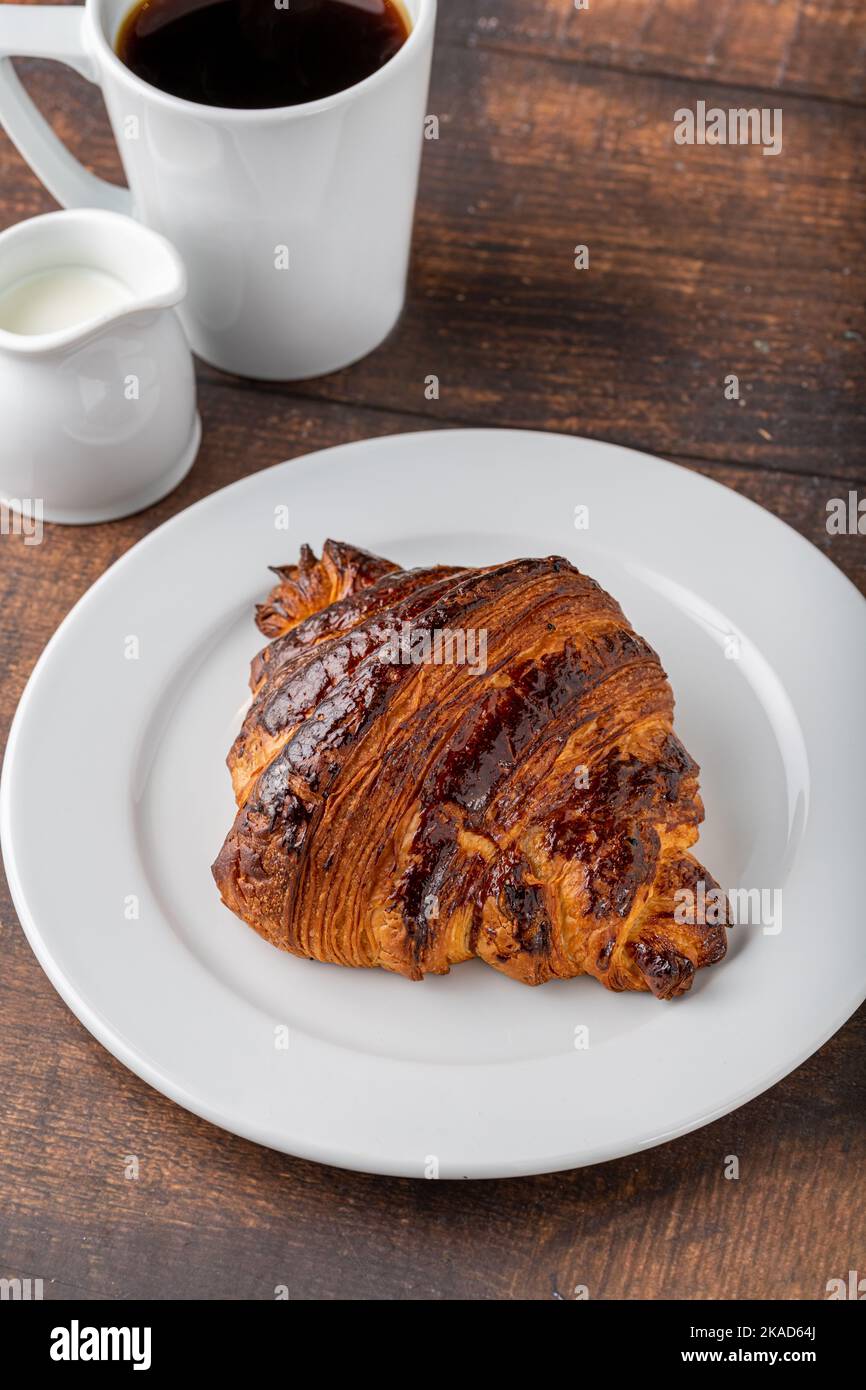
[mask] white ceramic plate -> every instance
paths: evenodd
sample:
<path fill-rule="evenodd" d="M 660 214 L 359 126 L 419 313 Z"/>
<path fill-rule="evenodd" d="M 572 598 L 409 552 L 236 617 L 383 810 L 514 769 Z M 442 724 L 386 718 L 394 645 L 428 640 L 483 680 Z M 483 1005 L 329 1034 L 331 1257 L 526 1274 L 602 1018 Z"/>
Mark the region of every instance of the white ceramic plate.
<path fill-rule="evenodd" d="M 866 936 L 860 879 L 866 818 L 866 603 L 837 570 L 793 531 L 735 493 L 672 465 L 598 442 L 521 432 L 459 431 L 377 439 L 288 462 L 218 492 L 161 527 L 122 559 L 84 597 L 49 643 L 24 694 L 10 735 L 0 798 L 3 852 L 14 900 L 35 953 L 67 1004 L 112 1053 L 167 1096 L 228 1130 L 291 1153 L 362 1170 L 420 1176 L 500 1176 L 566 1168 L 620 1156 L 680 1135 L 742 1104 L 792 1070 L 839 1028 L 866 995 Z M 302 540 L 319 545 L 330 534 L 412 565 L 436 562 L 489 563 L 523 555 L 562 553 L 601 582 L 660 653 L 677 697 L 677 731 L 700 764 L 707 815 L 699 855 L 725 888 L 782 889 L 782 931 L 770 914 L 733 930 L 727 960 L 699 974 L 691 993 L 674 1002 L 609 993 L 590 978 L 527 988 L 474 961 L 419 984 L 379 971 L 355 971 L 295 959 L 270 947 L 220 905 L 209 870 L 235 809 L 224 759 L 244 706 L 248 660 L 261 644 L 251 613 L 269 586 L 268 564 L 294 560 Z M 575 529 L 577 507 L 588 507 L 589 529 Z M 288 532 L 274 523 L 289 508 Z"/>

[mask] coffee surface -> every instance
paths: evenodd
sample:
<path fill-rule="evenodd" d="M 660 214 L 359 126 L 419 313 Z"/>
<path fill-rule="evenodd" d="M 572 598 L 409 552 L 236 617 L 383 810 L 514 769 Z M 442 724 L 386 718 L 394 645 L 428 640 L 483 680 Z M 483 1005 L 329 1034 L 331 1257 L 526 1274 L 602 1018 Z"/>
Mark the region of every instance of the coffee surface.
<path fill-rule="evenodd" d="M 117 55 L 139 78 L 172 95 L 205 105 L 251 109 L 296 105 L 330 96 L 365 79 L 389 61 L 408 38 L 408 23 L 397 0 L 288 0 L 288 8 L 278 8 L 274 0 L 141 0 L 123 20 L 116 43 Z"/>

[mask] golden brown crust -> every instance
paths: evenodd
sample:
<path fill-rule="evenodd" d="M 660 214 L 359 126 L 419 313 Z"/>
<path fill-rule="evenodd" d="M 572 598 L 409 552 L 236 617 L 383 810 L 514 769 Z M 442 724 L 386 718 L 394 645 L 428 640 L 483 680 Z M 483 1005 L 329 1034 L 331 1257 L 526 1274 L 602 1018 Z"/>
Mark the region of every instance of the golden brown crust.
<path fill-rule="evenodd" d="M 696 766 L 672 731 L 673 696 L 656 654 L 633 630 L 612 597 L 562 558 L 525 559 L 483 569 L 433 568 L 408 572 L 347 545 L 327 541 L 319 562 L 305 546 L 299 565 L 277 570 L 280 582 L 258 611 L 259 626 L 276 639 L 252 662 L 253 703 L 228 758 L 240 810 L 212 871 L 225 903 L 269 941 L 298 955 L 355 966 L 380 966 L 417 980 L 474 956 L 528 984 L 589 973 L 611 990 L 646 990 L 667 998 L 688 990 L 696 970 L 725 952 L 725 928 L 679 921 L 677 892 L 718 886 L 690 853 L 703 815 Z M 408 626 L 413 634 L 467 630 L 486 633 L 486 665 L 382 660 Z"/>

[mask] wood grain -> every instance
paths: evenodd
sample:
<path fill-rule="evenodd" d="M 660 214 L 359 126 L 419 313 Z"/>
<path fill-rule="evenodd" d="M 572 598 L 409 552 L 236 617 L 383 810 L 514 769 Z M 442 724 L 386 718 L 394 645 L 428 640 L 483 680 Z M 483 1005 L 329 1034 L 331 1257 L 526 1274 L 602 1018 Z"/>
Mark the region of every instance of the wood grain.
<path fill-rule="evenodd" d="M 860 0 L 776 0 L 763 4 L 747 0 L 724 0 L 710 5 L 706 0 L 588 0 L 588 9 L 577 8 L 575 0 L 533 0 L 533 4 L 493 4 L 488 0 L 463 0 L 458 4 L 445 4 L 443 34 L 457 42 L 508 52 L 530 53 L 642 75 L 651 73 L 693 80 L 708 100 L 713 101 L 712 83 L 723 82 L 774 92 L 813 94 L 835 102 L 863 103 L 865 95 L 866 12 Z"/>
<path fill-rule="evenodd" d="M 359 438 L 456 423 L 509 424 L 592 434 L 662 453 L 735 488 L 783 518 L 825 552 L 866 595 L 866 537 L 827 535 L 826 501 L 866 482 L 864 450 L 864 221 L 863 8 L 852 3 L 701 6 L 697 0 L 601 3 L 574 14 L 564 0 L 444 1 L 430 110 L 440 115 L 440 140 L 426 146 L 409 307 L 393 338 L 362 365 L 315 383 L 274 388 L 199 370 L 205 442 L 194 471 L 174 495 L 140 516 L 92 529 L 48 527 L 41 547 L 0 535 L 0 740 L 40 650 L 73 603 L 113 560 L 171 514 L 222 485 L 288 457 Z M 43 1277 L 48 1297 L 271 1298 L 280 1283 L 297 1299 L 569 1299 L 584 1284 L 592 1297 L 823 1297 L 828 1279 L 866 1268 L 866 1221 L 860 1196 L 866 1152 L 866 1008 L 793 1075 L 740 1111 L 670 1145 L 592 1169 L 520 1181 L 460 1184 L 368 1178 L 293 1160 L 224 1134 L 175 1107 L 115 1063 L 66 1010 L 29 952 L 3 882 L 0 888 L 0 1276 Z M 721 103 L 750 104 L 764 92 L 785 92 L 785 153 L 774 161 L 751 149 L 682 149 L 671 143 L 672 112 L 702 95 L 709 79 Z M 98 94 L 70 74 L 31 62 L 26 78 L 70 144 L 101 174 L 118 172 Z M 50 208 L 50 200 L 0 135 L 0 225 Z M 743 405 L 723 399 L 726 373 L 740 375 Z M 590 245 L 590 271 L 572 269 L 575 243 Z M 424 400 L 424 377 L 440 376 L 440 400 Z M 740 1158 L 740 1180 L 723 1177 L 730 1154 Z M 124 1177 L 126 1156 L 138 1156 L 140 1178 Z"/>

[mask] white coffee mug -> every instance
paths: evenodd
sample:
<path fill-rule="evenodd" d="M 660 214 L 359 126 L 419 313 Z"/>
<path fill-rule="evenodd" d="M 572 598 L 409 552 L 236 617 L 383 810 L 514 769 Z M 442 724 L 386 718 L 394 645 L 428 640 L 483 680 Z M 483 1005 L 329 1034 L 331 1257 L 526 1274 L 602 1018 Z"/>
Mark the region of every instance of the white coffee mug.
<path fill-rule="evenodd" d="M 275 381 L 322 375 L 358 360 L 381 342 L 398 319 L 404 299 L 434 32 L 436 0 L 403 0 L 412 25 L 407 41 L 383 67 L 354 86 L 309 104 L 269 109 L 230 109 L 205 106 L 174 97 L 141 80 L 121 62 L 112 45 L 133 0 L 87 0 L 83 7 L 0 4 L 0 121 L 25 159 L 62 205 L 129 212 L 173 242 L 186 263 L 190 289 L 180 313 L 194 350 L 206 361 L 228 372 Z M 12 56 L 52 57 L 73 67 L 102 90 L 130 189 L 97 179 L 71 156 L 28 97 L 12 69 Z"/>

